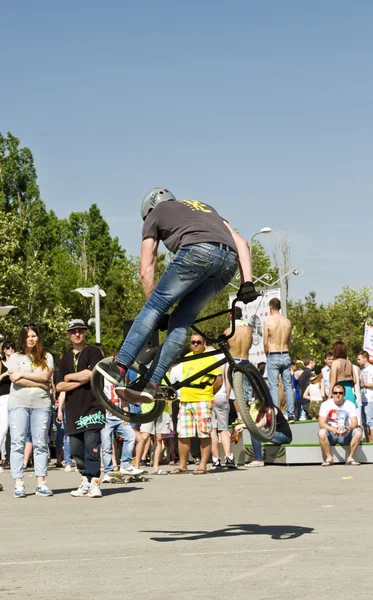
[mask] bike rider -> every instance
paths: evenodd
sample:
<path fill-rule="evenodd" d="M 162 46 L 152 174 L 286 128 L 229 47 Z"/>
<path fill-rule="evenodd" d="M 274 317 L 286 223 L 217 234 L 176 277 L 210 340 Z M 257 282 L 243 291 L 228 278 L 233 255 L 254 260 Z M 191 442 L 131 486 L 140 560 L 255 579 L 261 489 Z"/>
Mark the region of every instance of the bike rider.
<path fill-rule="evenodd" d="M 143 221 L 141 256 L 141 279 L 146 301 L 141 311 L 135 320 L 121 348 L 112 363 L 98 363 L 97 370 L 114 385 L 119 384 L 156 327 L 168 329 L 168 334 L 154 359 L 146 376 L 126 388 L 117 388 L 121 397 L 131 402 L 148 402 L 153 400 L 165 374 L 184 348 L 189 328 L 205 305 L 231 281 L 239 263 L 242 283 L 237 294 L 239 300 L 245 303 L 253 301 L 257 296 L 252 280 L 251 257 L 247 241 L 240 235 L 208 204 L 194 200 L 177 200 L 171 192 L 163 188 L 153 188 L 143 199 L 141 213 Z M 175 255 L 157 285 L 154 279 L 159 240 L 164 242 L 165 247 Z M 171 315 L 166 312 L 177 302 L 177 306 Z"/>

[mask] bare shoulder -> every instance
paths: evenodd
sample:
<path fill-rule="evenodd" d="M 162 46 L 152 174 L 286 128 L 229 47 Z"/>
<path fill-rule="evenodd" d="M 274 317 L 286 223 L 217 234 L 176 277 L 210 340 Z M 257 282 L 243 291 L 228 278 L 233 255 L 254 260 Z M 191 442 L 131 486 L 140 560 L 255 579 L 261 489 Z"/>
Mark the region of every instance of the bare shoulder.
<path fill-rule="evenodd" d="M 224 335 L 230 335 L 231 331 L 231 327 L 228 327 L 228 328 L 224 330 Z"/>

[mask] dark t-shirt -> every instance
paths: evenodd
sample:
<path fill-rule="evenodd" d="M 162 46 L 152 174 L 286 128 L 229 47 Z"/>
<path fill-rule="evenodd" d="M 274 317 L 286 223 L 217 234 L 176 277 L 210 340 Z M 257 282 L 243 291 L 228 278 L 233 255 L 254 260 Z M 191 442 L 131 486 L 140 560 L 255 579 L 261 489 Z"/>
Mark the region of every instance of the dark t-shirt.
<path fill-rule="evenodd" d="M 298 380 L 298 385 L 300 393 L 300 397 L 303 398 L 305 391 L 309 384 L 312 371 L 308 368 L 305 368 L 300 376 Z"/>
<path fill-rule="evenodd" d="M 66 399 L 65 403 L 66 413 L 66 422 L 67 434 L 71 435 L 83 432 L 89 429 L 102 429 L 105 424 L 105 414 L 100 402 L 95 397 L 92 391 L 90 381 L 72 391 L 66 393 Z M 102 354 L 99 348 L 92 345 L 87 345 L 81 352 L 75 355 L 75 362 L 73 351 L 69 351 L 63 355 L 60 365 L 57 380 L 59 382 L 64 381 L 65 375 L 87 369 L 92 370 L 97 363 L 102 359 Z"/>
<path fill-rule="evenodd" d="M 179 201 L 166 201 L 159 204 L 151 211 L 145 220 L 142 233 L 142 239 L 151 238 L 163 242 L 167 249 L 174 253 L 181 247 L 193 244 L 213 242 L 220 243 L 230 246 L 233 250 L 237 251 L 232 235 L 219 214 L 210 205 L 194 200 L 183 200 Z"/>
<path fill-rule="evenodd" d="M 0 382 L 0 396 L 5 395 L 9 395 L 10 391 L 11 382 L 9 376 L 5 376 Z M 1 365 L 0 374 L 2 374 L 9 370 L 8 369 L 6 365 L 5 365 L 1 361 Z"/>

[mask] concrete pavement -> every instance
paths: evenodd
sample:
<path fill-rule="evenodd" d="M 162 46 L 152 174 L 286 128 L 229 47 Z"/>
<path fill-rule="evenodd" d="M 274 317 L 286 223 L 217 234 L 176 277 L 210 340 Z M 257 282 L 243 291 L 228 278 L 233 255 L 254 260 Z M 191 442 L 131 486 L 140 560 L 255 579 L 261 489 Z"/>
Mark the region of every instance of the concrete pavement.
<path fill-rule="evenodd" d="M 135 597 L 169 600 L 241 598 L 303 600 L 343 598 L 371 599 L 373 595 L 372 555 L 373 464 L 359 467 L 270 467 L 202 476 L 184 475 L 152 478 L 149 483 L 105 485 L 103 499 L 72 498 L 68 492 L 79 484 L 79 475 L 51 469 L 48 481 L 55 494 L 53 498 L 43 498 L 30 495 L 25 499 L 13 499 L 10 471 L 0 475 L 5 491 L 0 493 L 1 527 L 0 558 L 0 598 L 47 598 L 68 600 Z M 26 475 L 26 491 L 33 492 L 35 485 L 34 475 L 29 471 Z"/>

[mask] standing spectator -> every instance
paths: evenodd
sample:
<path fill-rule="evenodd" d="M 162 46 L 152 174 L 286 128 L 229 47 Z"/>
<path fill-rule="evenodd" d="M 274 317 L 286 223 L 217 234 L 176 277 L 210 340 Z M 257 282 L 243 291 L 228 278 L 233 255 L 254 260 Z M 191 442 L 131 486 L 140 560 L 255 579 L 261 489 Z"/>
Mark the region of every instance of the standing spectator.
<path fill-rule="evenodd" d="M 68 323 L 67 332 L 72 344 L 72 349 L 63 355 L 60 365 L 58 376 L 57 392 L 66 392 L 65 404 L 67 433 L 70 437 L 71 453 L 82 476 L 79 488 L 70 493 L 75 497 L 87 496 L 93 498 L 101 497 L 102 493 L 99 486 L 100 466 L 101 430 L 105 424 L 105 416 L 100 403 L 95 397 L 92 391 L 90 381 L 93 367 L 102 359 L 102 351 L 97 347 L 86 343 L 86 324 L 80 319 L 74 319 Z"/>
<path fill-rule="evenodd" d="M 304 369 L 298 380 L 299 389 L 301 398 L 301 406 L 305 410 L 307 417 L 309 410 L 309 400 L 304 398 L 304 394 L 310 382 L 311 375 L 315 367 L 315 360 L 313 356 L 309 356 L 303 360 Z"/>
<path fill-rule="evenodd" d="M 152 460 L 153 466 L 153 475 L 168 475 L 167 471 L 160 468 L 163 444 L 163 435 L 169 434 L 171 429 L 171 419 L 167 402 L 163 413 L 154 421 L 142 424 L 140 430 L 142 436 L 146 443 L 152 436 L 154 437 L 153 454 Z M 152 405 L 142 404 L 142 410 L 145 414 L 149 406 L 149 410 Z"/>
<path fill-rule="evenodd" d="M 193 387 L 181 387 L 180 402 L 180 407 L 178 419 L 178 440 L 180 461 L 179 467 L 173 470 L 170 474 L 179 474 L 187 472 L 188 457 L 190 449 L 190 439 L 195 436 L 196 430 L 201 443 L 201 464 L 192 472 L 197 475 L 206 474 L 207 462 L 210 456 L 211 448 L 212 408 L 214 396 L 222 385 L 221 367 L 202 377 L 193 382 Z M 185 358 L 199 354 L 201 358 L 187 361 L 182 363 L 182 379 L 184 380 L 201 370 L 213 365 L 216 360 L 214 356 L 202 357 L 205 350 L 205 340 L 201 335 L 192 333 L 190 342 L 192 350 Z"/>
<path fill-rule="evenodd" d="M 231 324 L 234 319 L 235 333 L 228 341 L 230 352 L 236 363 L 243 363 L 248 362 L 249 349 L 251 348 L 253 335 L 252 327 L 247 325 L 242 318 L 242 309 L 236 305 L 230 314 Z M 238 408 L 233 388 L 226 377 L 226 390 L 230 405 L 229 424 L 233 423 L 237 420 L 238 414 Z M 245 390 L 245 392 L 247 398 L 251 397 L 252 392 L 251 387 Z M 229 336 L 232 330 L 232 325 L 224 331 L 224 335 Z"/>
<path fill-rule="evenodd" d="M 106 422 L 105 426 L 101 431 L 101 439 L 102 457 L 104 468 L 104 476 L 101 483 L 108 483 L 113 478 L 108 474 L 113 471 L 113 437 L 116 432 L 122 438 L 123 442 L 121 453 L 120 470 L 121 473 L 135 476 L 143 473 L 143 470 L 137 469 L 132 465 L 133 452 L 135 445 L 136 434 L 130 424 L 125 422 L 106 411 Z M 121 402 L 115 392 L 115 386 L 104 379 L 104 392 L 113 405 L 120 405 Z"/>
<path fill-rule="evenodd" d="M 361 372 L 362 382 L 361 393 L 362 397 L 363 411 L 365 418 L 365 423 L 368 430 L 369 442 L 373 443 L 373 365 L 369 363 L 369 353 L 363 350 L 358 356 L 358 362 Z"/>
<path fill-rule="evenodd" d="M 212 470 L 220 470 L 222 466 L 219 456 L 219 435 L 225 457 L 225 466 L 228 468 L 237 468 L 231 448 L 231 436 L 229 430 L 229 423 L 230 405 L 227 393 L 226 383 L 228 371 L 228 365 L 222 365 L 222 386 L 214 396 L 212 416 L 212 430 L 211 434 L 212 452 Z M 240 308 L 236 306 L 235 310 L 236 326 L 242 327 L 241 323 L 246 327 L 242 319 L 242 312 Z M 208 340 L 214 337 L 213 332 L 205 332 L 206 343 L 205 350 L 207 352 L 215 350 L 214 346 L 209 344 Z M 215 354 L 215 361 L 224 358 L 224 353 Z M 247 328 L 251 333 L 251 328 Z M 228 330 L 224 333 L 227 334 Z M 231 312 L 231 318 L 233 317 Z"/>
<path fill-rule="evenodd" d="M 347 357 L 347 350 L 346 346 L 343 342 L 339 341 L 333 345 L 333 361 L 331 366 L 330 379 L 330 389 L 331 391 L 336 383 L 340 383 L 345 389 L 345 399 L 351 401 L 357 408 L 357 404 L 354 392 L 355 378 L 352 362 Z M 331 393 L 329 390 L 329 397 L 331 397 Z"/>
<path fill-rule="evenodd" d="M 310 382 L 304 393 L 304 398 L 309 401 L 309 418 L 313 420 L 318 420 L 319 416 L 320 407 L 325 397 L 325 388 L 323 380 L 322 372 L 320 367 L 315 367 L 315 371 L 311 375 Z"/>
<path fill-rule="evenodd" d="M 298 362 L 297 358 L 292 360 L 291 373 L 292 382 L 294 393 L 294 409 L 295 419 L 299 420 L 300 415 L 302 406 L 298 380 L 303 371 L 303 364 Z"/>
<path fill-rule="evenodd" d="M 28 432 L 31 431 L 34 456 L 35 473 L 37 478 L 36 495 L 43 496 L 52 496 L 53 492 L 48 487 L 46 482 L 48 462 L 48 434 L 52 411 L 51 400 L 51 380 L 53 373 L 54 364 L 52 355 L 46 352 L 43 347 L 37 326 L 31 323 L 26 323 L 21 329 L 18 341 L 18 352 L 11 355 L 8 364 L 9 375 L 12 383 L 8 402 L 9 412 L 9 423 L 11 435 L 11 449 L 10 460 L 12 476 L 15 481 L 14 497 L 19 498 L 25 497 L 24 476 L 24 453 Z"/>
<path fill-rule="evenodd" d="M 346 461 L 347 465 L 358 466 L 360 463 L 354 460 L 353 456 L 360 443 L 362 434 L 358 424 L 356 408 L 351 402 L 345 399 L 345 395 L 346 391 L 343 385 L 337 383 L 331 387 L 332 398 L 323 402 L 320 408 L 319 421 L 320 428 L 319 433 L 319 439 L 324 458 L 322 466 L 328 467 L 334 464 L 331 452 L 331 445 L 350 445 L 350 451 Z"/>
<path fill-rule="evenodd" d="M 70 444 L 70 439 L 67 434 L 66 421 L 66 414 L 63 408 L 65 403 L 66 393 L 61 391 L 58 395 L 57 420 L 56 454 L 57 464 L 62 462 L 61 454 L 63 448 L 63 464 L 65 472 L 72 472 L 72 460 Z"/>
<path fill-rule="evenodd" d="M 282 381 L 286 398 L 287 418 L 289 423 L 294 423 L 294 400 L 291 379 L 291 361 L 289 353 L 289 348 L 291 341 L 292 326 L 290 320 L 280 314 L 281 304 L 279 298 L 272 298 L 269 303 L 270 313 L 271 317 L 264 322 L 264 348 L 267 355 L 267 367 L 268 379 L 271 395 L 275 406 L 279 407 L 279 395 L 278 388 L 279 376 L 281 376 Z"/>
<path fill-rule="evenodd" d="M 3 464 L 5 461 L 5 454 L 6 438 L 8 430 L 8 401 L 10 390 L 11 381 L 10 380 L 8 370 L 9 357 L 15 352 L 15 344 L 7 339 L 2 345 L 0 355 L 0 448 Z M 0 473 L 4 468 L 0 465 Z"/>
<path fill-rule="evenodd" d="M 322 369 L 322 376 L 324 384 L 325 392 L 327 398 L 329 397 L 330 389 L 330 373 L 331 367 L 333 360 L 333 353 L 328 351 L 325 355 L 324 359 L 325 365 Z"/>

